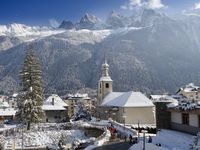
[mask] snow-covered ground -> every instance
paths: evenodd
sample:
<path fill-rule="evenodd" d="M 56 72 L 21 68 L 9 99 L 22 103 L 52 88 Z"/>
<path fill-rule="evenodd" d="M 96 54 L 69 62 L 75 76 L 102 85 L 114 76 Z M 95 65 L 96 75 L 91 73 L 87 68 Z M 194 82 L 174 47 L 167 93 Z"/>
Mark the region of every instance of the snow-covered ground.
<path fill-rule="evenodd" d="M 105 131 L 105 135 L 94 143 L 94 144 L 89 146 L 84 149 L 85 150 L 91 150 L 97 147 L 102 145 L 106 142 L 109 141 L 109 140 L 111 136 L 110 132 L 111 131 L 107 130 Z"/>
<path fill-rule="evenodd" d="M 4 124 L 3 127 L 0 127 L 0 132 L 3 131 L 5 131 L 16 127 L 16 125 L 8 125 Z"/>
<path fill-rule="evenodd" d="M 21 148 L 22 146 L 22 135 L 23 137 L 23 146 L 26 147 L 35 147 L 40 148 L 48 146 L 56 146 L 56 144 L 58 144 L 61 139 L 63 139 L 64 145 L 72 145 L 72 143 L 76 142 L 81 143 L 85 143 L 85 142 L 89 143 L 93 141 L 95 141 L 94 145 L 90 146 L 90 148 L 99 146 L 103 144 L 105 142 L 109 140 L 110 136 L 110 132 L 103 126 L 90 124 L 90 122 L 76 121 L 78 122 L 64 123 L 57 124 L 53 123 L 47 123 L 35 124 L 31 127 L 31 131 L 27 131 L 22 134 L 21 128 L 20 124 L 19 126 L 13 126 L 13 129 L 7 128 L 3 128 L 5 137 L 4 138 L 4 147 L 7 148 L 12 148 L 14 144 L 16 148 Z M 99 137 L 97 139 L 93 137 L 90 138 L 85 136 L 85 131 L 81 129 L 81 130 L 76 127 L 95 127 L 97 128 L 104 129 L 104 133 Z M 70 126 L 75 129 L 70 130 L 66 130 L 65 131 L 66 127 L 70 127 Z M 100 124 L 104 124 L 105 122 L 104 123 L 100 123 Z"/>
<path fill-rule="evenodd" d="M 40 147 L 53 144 L 57 144 L 61 138 L 65 140 L 63 141 L 66 143 L 71 143 L 75 140 L 82 140 L 88 138 L 84 135 L 84 131 L 80 130 L 61 130 L 55 131 L 57 130 L 53 130 L 51 131 L 45 131 L 29 132 L 23 133 L 23 143 L 24 147 Z M 17 133 L 16 136 L 10 136 L 6 137 L 5 142 L 5 148 L 10 148 L 13 144 L 15 140 L 15 145 L 18 149 L 19 148 L 22 146 L 22 133 Z"/>
<path fill-rule="evenodd" d="M 152 143 L 146 143 L 145 148 L 146 146 L 146 150 L 189 150 L 190 148 L 190 144 L 191 144 L 193 139 L 193 135 L 187 134 L 180 132 L 170 130 L 166 130 L 162 129 L 162 130 L 158 132 L 156 136 L 152 138 Z M 139 143 L 132 146 L 129 150 L 142 150 L 143 146 L 143 142 L 141 140 Z M 161 144 L 161 148 L 160 146 L 156 146 L 156 144 Z M 148 139 L 148 134 L 147 137 Z"/>

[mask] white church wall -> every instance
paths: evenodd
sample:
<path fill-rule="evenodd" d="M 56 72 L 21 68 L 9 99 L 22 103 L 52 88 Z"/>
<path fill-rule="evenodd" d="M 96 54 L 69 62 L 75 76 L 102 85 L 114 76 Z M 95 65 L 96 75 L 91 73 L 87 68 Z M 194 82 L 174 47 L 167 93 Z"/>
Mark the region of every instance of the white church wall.
<path fill-rule="evenodd" d="M 125 120 L 126 124 L 138 124 L 136 123 L 145 124 L 154 124 L 156 123 L 154 111 L 154 107 L 127 107 L 129 108 L 125 108 L 126 119 Z"/>

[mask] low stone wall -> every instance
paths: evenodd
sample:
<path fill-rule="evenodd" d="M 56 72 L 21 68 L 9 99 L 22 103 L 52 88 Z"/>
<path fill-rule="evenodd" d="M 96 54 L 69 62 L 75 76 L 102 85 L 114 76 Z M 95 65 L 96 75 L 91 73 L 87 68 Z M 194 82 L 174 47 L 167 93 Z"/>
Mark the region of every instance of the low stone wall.
<path fill-rule="evenodd" d="M 127 138 L 131 133 L 132 136 L 137 135 L 137 131 L 133 129 L 130 128 L 132 127 L 128 127 L 121 124 L 115 121 L 111 120 L 110 119 L 111 124 L 118 130 L 123 133 L 126 134 Z"/>
<path fill-rule="evenodd" d="M 196 127 L 194 127 L 186 125 L 176 123 L 172 122 L 171 123 L 171 129 L 179 131 L 184 132 L 195 135 L 199 132 L 200 132 L 200 128 Z"/>

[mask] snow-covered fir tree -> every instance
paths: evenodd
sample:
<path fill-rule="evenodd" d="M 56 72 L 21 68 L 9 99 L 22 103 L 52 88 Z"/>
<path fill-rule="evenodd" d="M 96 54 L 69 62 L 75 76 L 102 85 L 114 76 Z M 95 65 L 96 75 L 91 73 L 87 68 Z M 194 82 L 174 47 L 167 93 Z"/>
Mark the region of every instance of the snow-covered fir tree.
<path fill-rule="evenodd" d="M 19 122 L 25 125 L 26 125 L 27 130 L 30 130 L 31 124 L 32 123 L 37 123 L 41 121 L 44 114 L 43 109 L 42 111 L 43 97 L 42 77 L 41 74 L 42 74 L 38 60 L 37 60 L 32 47 L 29 47 L 26 54 L 20 75 L 21 83 L 20 81 L 21 90 L 19 94 L 17 102 L 18 110 L 16 115 Z"/>

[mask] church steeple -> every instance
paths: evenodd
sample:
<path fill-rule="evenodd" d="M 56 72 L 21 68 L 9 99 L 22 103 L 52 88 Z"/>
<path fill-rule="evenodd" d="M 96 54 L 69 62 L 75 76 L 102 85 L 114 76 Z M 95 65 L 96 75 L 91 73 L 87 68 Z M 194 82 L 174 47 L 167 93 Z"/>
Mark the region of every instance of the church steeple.
<path fill-rule="evenodd" d="M 113 91 L 113 87 L 112 82 L 113 82 L 110 76 L 109 75 L 109 64 L 108 66 L 107 61 L 105 57 L 104 59 L 104 63 L 102 65 L 102 75 L 99 81 L 98 86 L 98 100 L 99 104 L 101 104 L 104 97 L 109 93 Z"/>
<path fill-rule="evenodd" d="M 108 66 L 107 62 L 105 58 L 103 65 L 102 63 L 102 77 L 108 77 L 109 75 L 109 64 Z"/>

